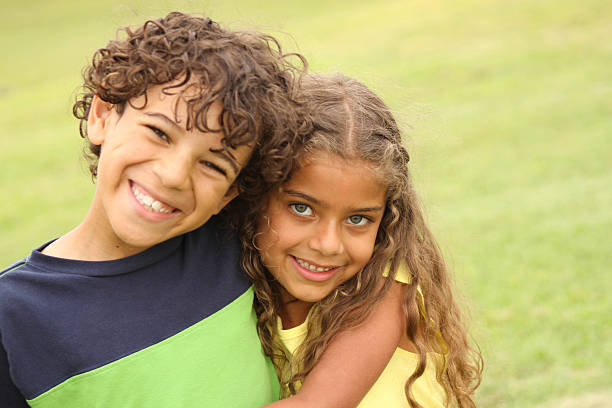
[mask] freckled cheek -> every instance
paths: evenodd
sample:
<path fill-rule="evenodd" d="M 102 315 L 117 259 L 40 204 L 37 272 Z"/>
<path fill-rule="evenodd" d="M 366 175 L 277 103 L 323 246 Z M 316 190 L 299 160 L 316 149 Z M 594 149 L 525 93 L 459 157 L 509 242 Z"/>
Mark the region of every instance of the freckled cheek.
<path fill-rule="evenodd" d="M 282 242 L 287 231 L 290 230 L 286 217 L 277 205 L 272 204 L 269 207 L 260 218 L 258 222 L 257 229 L 258 234 L 263 241 L 271 242 L 275 243 Z"/>
<path fill-rule="evenodd" d="M 257 235 L 255 242 L 258 250 L 261 254 L 266 261 L 270 256 L 269 252 L 274 246 L 276 240 L 272 236 L 271 231 L 267 231 Z"/>
<path fill-rule="evenodd" d="M 352 253 L 353 253 L 353 259 L 356 264 L 358 264 L 360 268 L 364 267 L 370 259 L 373 253 L 374 249 L 374 240 L 367 240 L 362 242 L 358 245 L 354 246 Z"/>
<path fill-rule="evenodd" d="M 277 231 L 279 231 L 278 225 L 270 220 L 266 214 L 258 221 L 257 230 L 255 241 L 257 248 L 260 252 L 265 260 L 270 257 L 270 250 L 278 249 L 275 245 L 279 244 L 280 237 Z"/>

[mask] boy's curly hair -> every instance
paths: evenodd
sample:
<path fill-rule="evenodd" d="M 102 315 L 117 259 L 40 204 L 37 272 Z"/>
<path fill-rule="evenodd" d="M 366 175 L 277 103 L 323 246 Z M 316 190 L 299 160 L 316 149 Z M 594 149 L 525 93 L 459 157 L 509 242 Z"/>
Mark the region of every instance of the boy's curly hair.
<path fill-rule="evenodd" d="M 80 135 L 87 140 L 87 122 L 94 95 L 113 105 L 120 115 L 133 98 L 145 95 L 149 87 L 164 84 L 163 92 L 169 94 L 184 86 L 182 95 L 188 107 L 187 129 L 196 128 L 202 132 L 223 131 L 222 145 L 224 150 L 253 142 L 255 148 L 250 163 L 237 179 L 239 191 L 246 185 L 259 184 L 270 178 L 283 178 L 288 171 L 293 143 L 301 128 L 307 125 L 299 111 L 301 104 L 293 97 L 296 80 L 306 68 L 306 60 L 299 54 L 282 52 L 279 42 L 271 36 L 257 32 L 224 29 L 210 19 L 173 11 L 161 19 L 149 20 L 133 31 L 128 27 L 121 29 L 126 38 L 110 41 L 107 46 L 96 51 L 90 65 L 84 69 L 82 90 L 73 107 L 73 115 L 80 120 Z M 93 179 L 97 176 L 97 163 L 102 147 L 88 142 L 84 152 Z M 223 105 L 219 118 L 221 130 L 207 128 L 206 114 L 209 108 L 217 100 Z"/>

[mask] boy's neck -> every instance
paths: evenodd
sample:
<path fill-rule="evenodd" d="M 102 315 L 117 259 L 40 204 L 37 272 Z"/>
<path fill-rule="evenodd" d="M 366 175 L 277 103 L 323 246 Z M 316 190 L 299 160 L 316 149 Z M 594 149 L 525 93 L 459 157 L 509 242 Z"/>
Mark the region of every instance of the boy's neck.
<path fill-rule="evenodd" d="M 55 257 L 74 260 L 93 261 L 107 261 L 119 259 L 129 256 L 142 251 L 147 248 L 141 248 L 127 247 L 106 234 L 110 229 L 108 225 L 101 225 L 97 222 L 95 217 L 91 217 L 92 212 L 95 211 L 96 202 L 95 199 L 93 204 L 85 218 L 79 225 L 44 248 L 42 252 L 43 254 Z"/>
<path fill-rule="evenodd" d="M 107 261 L 121 258 L 116 251 L 112 251 L 99 245 L 99 238 L 92 233 L 88 233 L 87 229 L 83 229 L 82 224 L 54 241 L 43 249 L 42 253 L 49 256 L 66 259 L 88 261 Z"/>

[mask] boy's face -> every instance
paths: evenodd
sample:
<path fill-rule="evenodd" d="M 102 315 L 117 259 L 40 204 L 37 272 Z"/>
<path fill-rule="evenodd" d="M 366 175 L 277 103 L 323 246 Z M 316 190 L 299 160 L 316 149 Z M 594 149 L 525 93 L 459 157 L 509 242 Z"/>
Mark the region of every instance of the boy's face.
<path fill-rule="evenodd" d="M 236 194 L 232 184 L 250 156 L 253 146 L 242 146 L 230 150 L 235 160 L 226 153 L 212 151 L 221 148 L 222 133 L 203 133 L 194 128 L 186 131 L 187 109 L 181 95 L 166 95 L 161 92 L 162 86 L 150 88 L 147 94 L 147 105 L 142 109 L 135 109 L 128 103 L 121 115 L 109 105 L 96 98 L 92 104 L 88 124 L 88 136 L 91 142 L 102 146 L 98 167 L 98 180 L 94 201 L 86 220 L 96 230 L 96 243 L 105 247 L 106 259 L 118 258 L 134 254 L 163 241 L 195 229 L 221 210 Z M 211 105 L 207 115 L 208 128 L 219 129 L 218 117 L 221 107 L 220 103 Z M 144 96 L 131 101 L 134 106 L 141 107 L 145 100 Z"/>

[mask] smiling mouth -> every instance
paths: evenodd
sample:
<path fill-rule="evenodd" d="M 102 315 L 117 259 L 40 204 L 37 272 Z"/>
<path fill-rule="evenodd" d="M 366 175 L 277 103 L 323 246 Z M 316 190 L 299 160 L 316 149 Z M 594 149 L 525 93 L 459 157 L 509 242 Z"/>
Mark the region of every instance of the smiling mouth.
<path fill-rule="evenodd" d="M 169 214 L 175 211 L 175 209 L 157 200 L 150 196 L 144 191 L 139 188 L 134 182 L 130 182 L 130 187 L 136 200 L 148 211 L 158 213 Z"/>
<path fill-rule="evenodd" d="M 299 265 L 308 270 L 314 272 L 326 272 L 336 268 L 338 268 L 338 266 L 319 266 L 311 264 L 303 260 L 296 257 L 294 257 L 294 258 Z"/>

